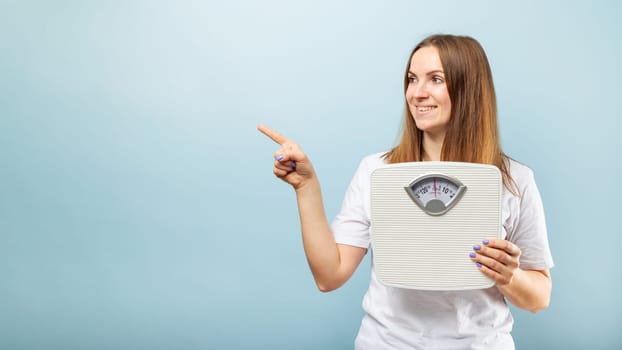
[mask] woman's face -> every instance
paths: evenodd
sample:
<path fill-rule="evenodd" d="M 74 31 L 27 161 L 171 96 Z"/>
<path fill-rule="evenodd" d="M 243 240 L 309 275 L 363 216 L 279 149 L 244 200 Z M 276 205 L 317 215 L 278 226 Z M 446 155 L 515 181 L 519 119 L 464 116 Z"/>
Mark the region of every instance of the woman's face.
<path fill-rule="evenodd" d="M 448 123 L 450 119 L 451 103 L 443 70 L 438 51 L 435 47 L 430 46 L 421 48 L 414 53 L 411 59 L 409 68 L 408 77 L 409 81 L 406 92 L 406 98 L 409 109 L 413 117 L 417 127 L 424 132 L 433 135 L 444 135 Z"/>

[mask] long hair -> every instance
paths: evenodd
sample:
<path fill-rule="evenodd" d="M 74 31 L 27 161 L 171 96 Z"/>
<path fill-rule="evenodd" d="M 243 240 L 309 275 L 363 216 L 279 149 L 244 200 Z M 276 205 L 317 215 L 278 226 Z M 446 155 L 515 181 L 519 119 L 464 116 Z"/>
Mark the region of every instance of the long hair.
<path fill-rule="evenodd" d="M 518 194 L 516 186 L 509 172 L 509 159 L 501 149 L 498 130 L 496 98 L 491 70 L 484 50 L 475 39 L 465 36 L 443 35 L 432 35 L 420 42 L 411 52 L 404 77 L 404 95 L 409 84 L 408 75 L 410 62 L 415 52 L 424 47 L 432 47 L 437 48 L 444 71 L 451 104 L 450 116 L 441 152 L 441 161 L 471 162 L 494 165 L 501 171 L 505 187 L 514 194 Z M 384 155 L 389 163 L 411 162 L 422 161 L 423 155 L 422 142 L 424 133 L 417 127 L 406 100 L 403 129 L 399 143 Z"/>

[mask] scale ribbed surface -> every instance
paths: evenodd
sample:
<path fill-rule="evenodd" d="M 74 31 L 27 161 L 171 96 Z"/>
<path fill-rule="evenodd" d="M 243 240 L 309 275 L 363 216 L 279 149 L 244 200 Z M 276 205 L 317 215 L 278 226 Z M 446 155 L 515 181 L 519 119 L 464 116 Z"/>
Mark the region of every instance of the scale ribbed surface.
<path fill-rule="evenodd" d="M 491 287 L 494 283 L 479 271 L 469 257 L 469 253 L 473 251 L 473 244 L 480 244 L 484 238 L 500 237 L 501 229 L 501 210 L 500 206 L 502 186 L 501 174 L 496 167 L 481 164 L 450 162 L 418 162 L 394 164 L 373 171 L 371 178 L 371 231 L 374 267 L 377 276 L 384 284 L 399 287 L 428 290 L 461 290 Z M 442 216 L 431 216 L 423 212 L 411 199 L 404 188 L 418 177 L 429 173 L 441 173 L 457 179 L 467 187 L 466 192 L 453 208 Z"/>

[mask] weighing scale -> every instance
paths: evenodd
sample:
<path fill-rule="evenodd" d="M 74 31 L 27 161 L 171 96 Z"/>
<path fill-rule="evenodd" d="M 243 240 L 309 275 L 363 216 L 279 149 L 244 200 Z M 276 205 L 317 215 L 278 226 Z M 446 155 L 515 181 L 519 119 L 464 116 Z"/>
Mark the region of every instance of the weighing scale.
<path fill-rule="evenodd" d="M 483 239 L 501 238 L 502 229 L 501 214 L 502 177 L 498 167 L 483 164 L 455 162 L 413 162 L 386 165 L 373 171 L 371 175 L 371 234 L 374 270 L 377 277 L 385 285 L 403 288 L 426 290 L 466 290 L 492 287 L 494 282 L 483 274 L 469 257 L 475 244 L 481 244 Z"/>

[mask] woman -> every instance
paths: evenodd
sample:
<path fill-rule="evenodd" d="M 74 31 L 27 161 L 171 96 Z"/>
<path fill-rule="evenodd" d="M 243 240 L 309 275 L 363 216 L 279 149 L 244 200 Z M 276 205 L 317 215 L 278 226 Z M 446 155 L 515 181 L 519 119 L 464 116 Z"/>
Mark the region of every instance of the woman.
<path fill-rule="evenodd" d="M 506 300 L 520 308 L 534 312 L 548 307 L 552 285 L 549 270 L 553 265 L 549 248 L 542 204 L 531 170 L 506 156 L 501 150 L 497 127 L 496 99 L 491 72 L 485 53 L 477 41 L 469 37 L 446 35 L 433 35 L 420 42 L 411 53 L 404 80 L 406 105 L 403 131 L 399 144 L 390 151 L 371 155 L 363 159 L 348 189 L 340 212 L 330 226 L 324 213 L 319 181 L 308 158 L 297 144 L 267 127 L 260 125 L 259 130 L 282 146 L 275 154 L 274 174 L 295 188 L 300 217 L 304 249 L 317 286 L 322 291 L 330 291 L 339 287 L 349 279 L 370 247 L 370 175 L 373 170 L 389 163 L 425 161 L 457 161 L 490 164 L 498 167 L 502 173 L 504 186 L 502 205 L 503 239 L 484 239 L 474 243 L 473 251 L 464 254 L 484 274 L 495 281 L 495 286 L 487 289 L 450 292 L 410 290 L 386 286 L 378 281 L 372 268 L 370 285 L 362 303 L 366 312 L 355 343 L 356 349 L 515 349 L 511 333 L 513 321 Z"/>

